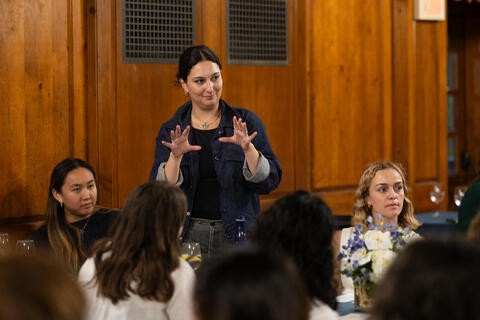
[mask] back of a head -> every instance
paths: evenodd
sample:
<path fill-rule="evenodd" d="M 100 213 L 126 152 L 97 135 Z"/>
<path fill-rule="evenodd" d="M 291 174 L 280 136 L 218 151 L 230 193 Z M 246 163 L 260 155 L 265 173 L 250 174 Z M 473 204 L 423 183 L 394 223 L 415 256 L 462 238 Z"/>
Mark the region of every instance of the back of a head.
<path fill-rule="evenodd" d="M 150 181 L 136 187 L 129 196 L 123 209 L 117 219 L 112 235 L 114 245 L 124 246 L 123 250 L 130 248 L 133 250 L 144 248 L 150 246 L 167 247 L 176 246 L 178 243 L 178 234 L 186 215 L 187 207 L 186 197 L 184 193 L 180 188 L 165 181 Z"/>
<path fill-rule="evenodd" d="M 198 319 L 205 320 L 286 320 L 295 319 L 302 320 L 308 318 L 309 304 L 304 287 L 298 276 L 296 269 L 289 259 L 267 250 L 246 247 L 215 258 L 202 265 L 199 271 L 194 294 L 195 310 Z"/>
<path fill-rule="evenodd" d="M 296 265 L 306 284 L 310 298 L 319 299 L 333 308 L 336 308 L 336 292 L 333 280 L 334 275 L 332 242 L 333 232 L 330 209 L 326 203 L 320 198 L 307 191 L 298 191 L 278 199 L 269 210 L 265 211 L 258 217 L 256 227 L 249 238 L 256 244 L 262 247 L 282 252 L 291 258 Z"/>
<path fill-rule="evenodd" d="M 43 257 L 19 255 L 0 257 L 0 320 L 28 320 L 32 319 L 43 320 L 82 320 L 85 304 L 83 293 L 66 268 L 55 260 L 49 257 Z"/>
<path fill-rule="evenodd" d="M 174 284 L 170 273 L 179 266 L 180 252 L 179 232 L 185 218 L 187 207 L 186 197 L 183 191 L 178 187 L 165 181 L 150 181 L 135 188 L 129 196 L 123 209 L 110 230 L 110 237 L 99 241 L 94 245 L 95 256 L 96 278 L 99 285 L 99 293 L 103 296 L 110 299 L 114 304 L 120 300 L 127 299 L 132 291 L 143 298 L 158 301 L 167 301 L 173 296 Z M 136 288 L 131 290 L 131 282 L 136 282 Z M 108 252 L 108 256 L 103 255 Z"/>
<path fill-rule="evenodd" d="M 387 272 L 378 288 L 372 313 L 372 319 L 410 319 L 414 320 L 465 319 L 480 319 L 480 294 L 478 289 L 480 284 L 480 247 L 476 244 L 458 240 L 451 239 L 447 240 L 425 240 L 412 243 L 402 251 Z"/>

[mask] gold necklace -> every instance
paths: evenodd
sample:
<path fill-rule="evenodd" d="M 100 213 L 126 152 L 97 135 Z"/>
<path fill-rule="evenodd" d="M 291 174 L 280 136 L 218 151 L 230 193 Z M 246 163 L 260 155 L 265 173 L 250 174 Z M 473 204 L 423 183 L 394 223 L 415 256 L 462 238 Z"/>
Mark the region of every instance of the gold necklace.
<path fill-rule="evenodd" d="M 220 110 L 218 110 L 214 116 L 207 121 L 203 121 L 199 119 L 194 116 L 192 111 L 192 117 L 198 122 L 200 122 L 200 126 L 204 129 L 206 129 L 219 118 L 220 112 Z"/>

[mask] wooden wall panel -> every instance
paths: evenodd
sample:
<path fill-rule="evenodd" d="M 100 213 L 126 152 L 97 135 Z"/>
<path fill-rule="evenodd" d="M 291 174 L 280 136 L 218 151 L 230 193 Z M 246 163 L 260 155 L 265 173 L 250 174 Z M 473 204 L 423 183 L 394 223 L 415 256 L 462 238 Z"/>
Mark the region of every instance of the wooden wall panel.
<path fill-rule="evenodd" d="M 0 5 L 0 21 L 2 21 L 0 41 L 0 95 L 2 99 L 0 113 L 0 148 L 2 152 L 0 159 L 0 166 L 2 170 L 2 179 L 0 179 L 0 210 L 2 217 L 9 217 L 26 213 L 25 189 L 26 181 L 26 143 L 25 114 L 26 110 L 24 88 L 25 79 L 24 38 L 24 12 L 23 3 L 12 1 L 2 1 Z"/>
<path fill-rule="evenodd" d="M 444 199 L 438 208 L 430 201 L 429 194 L 434 183 L 440 183 L 448 196 L 447 169 L 447 156 L 446 143 L 447 139 L 446 102 L 447 98 L 446 91 L 447 86 L 446 81 L 446 22 L 416 22 L 414 26 L 414 47 L 416 68 L 415 73 L 415 120 L 414 124 L 415 140 L 415 162 L 410 165 L 415 166 L 414 187 L 414 203 L 417 212 L 447 208 L 448 199 Z"/>
<path fill-rule="evenodd" d="M 357 184 L 366 164 L 373 161 L 391 158 L 391 62 L 390 7 L 382 1 L 370 1 L 367 6 L 364 2 L 344 2 L 342 6 L 333 1 L 314 1 L 312 11 L 313 31 L 310 35 L 312 43 L 311 92 L 311 101 L 312 113 L 311 124 L 313 141 L 312 186 L 314 190 L 329 189 L 333 188 L 341 192 Z"/>
<path fill-rule="evenodd" d="M 262 206 L 269 206 L 276 197 L 300 188 L 314 191 L 326 199 L 335 214 L 350 214 L 355 186 L 367 162 L 385 159 L 398 161 L 407 166 L 416 212 L 435 208 L 427 199 L 432 182 L 439 181 L 446 185 L 446 65 L 446 22 L 413 22 L 412 0 L 379 0 L 340 2 L 333 0 L 289 0 L 290 65 L 281 67 L 226 65 L 225 1 L 197 1 L 197 43 L 205 43 L 218 53 L 224 65 L 224 97 L 230 104 L 251 109 L 264 120 L 273 148 L 282 163 L 284 174 L 280 187 L 271 195 L 262 197 Z M 1 167 L 7 179 L 0 179 L 0 218 L 29 216 L 43 212 L 49 176 L 54 164 L 68 156 L 87 158 L 97 170 L 101 205 L 120 207 L 133 187 L 147 180 L 153 160 L 155 137 L 161 124 L 172 116 L 177 107 L 187 100 L 181 89 L 173 87 L 177 65 L 123 64 L 121 60 L 121 1 L 73 0 L 64 1 L 40 0 L 35 2 L 7 0 L 0 2 L 0 20 L 5 22 L 0 30 L 0 131 Z"/>
<path fill-rule="evenodd" d="M 29 223 L 35 221 L 36 216 L 44 213 L 51 171 L 57 162 L 69 156 L 86 157 L 85 114 L 86 102 L 81 98 L 85 96 L 85 68 L 83 63 L 85 52 L 83 31 L 85 30 L 83 1 L 53 1 L 49 0 L 29 1 L 8 0 L 0 2 L 0 19 L 2 23 L 0 30 L 0 94 L 2 98 L 0 102 L 0 148 L 3 152 L 0 156 L 0 166 L 4 174 L 0 180 L 0 229 L 15 230 L 14 234 L 23 235 L 20 225 L 25 222 Z"/>
<path fill-rule="evenodd" d="M 477 8 L 477 18 L 468 18 L 465 22 L 466 33 L 465 46 L 465 65 L 470 67 L 465 68 L 465 101 L 467 101 L 466 108 L 466 115 L 465 132 L 467 132 L 466 147 L 472 158 L 472 163 L 476 166 L 476 170 L 480 170 L 480 89 L 480 21 L 478 18 L 480 15 L 480 8 Z"/>

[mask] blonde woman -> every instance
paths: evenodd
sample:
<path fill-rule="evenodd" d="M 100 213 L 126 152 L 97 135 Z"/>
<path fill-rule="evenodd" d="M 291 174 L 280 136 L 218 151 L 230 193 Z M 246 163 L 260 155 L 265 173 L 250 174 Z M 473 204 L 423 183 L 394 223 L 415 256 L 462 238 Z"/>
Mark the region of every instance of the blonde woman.
<path fill-rule="evenodd" d="M 408 196 L 408 190 L 404 171 L 402 167 L 392 162 L 376 162 L 369 165 L 362 175 L 359 182 L 355 195 L 355 200 L 353 210 L 353 215 L 351 221 L 352 226 L 363 225 L 363 230 L 367 230 L 366 221 L 370 216 L 375 225 L 394 223 L 402 228 L 408 228 L 414 231 L 420 224 L 414 216 L 414 211 L 413 206 Z M 340 247 L 347 244 L 348 239 L 353 235 L 354 227 L 345 228 L 336 235 L 337 248 L 337 255 Z M 353 284 L 350 278 L 342 276 L 342 282 L 344 289 L 353 289 Z"/>

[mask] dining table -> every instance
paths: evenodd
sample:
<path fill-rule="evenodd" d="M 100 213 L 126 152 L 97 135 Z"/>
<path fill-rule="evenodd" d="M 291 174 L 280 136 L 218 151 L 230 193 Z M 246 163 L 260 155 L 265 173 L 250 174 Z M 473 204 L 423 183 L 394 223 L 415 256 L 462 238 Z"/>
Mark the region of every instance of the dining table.
<path fill-rule="evenodd" d="M 363 320 L 368 318 L 368 314 L 367 312 L 355 309 L 354 300 L 354 294 L 353 290 L 346 290 L 341 294 L 337 296 L 338 305 L 336 310 L 340 317 L 340 319 L 359 320 Z"/>

